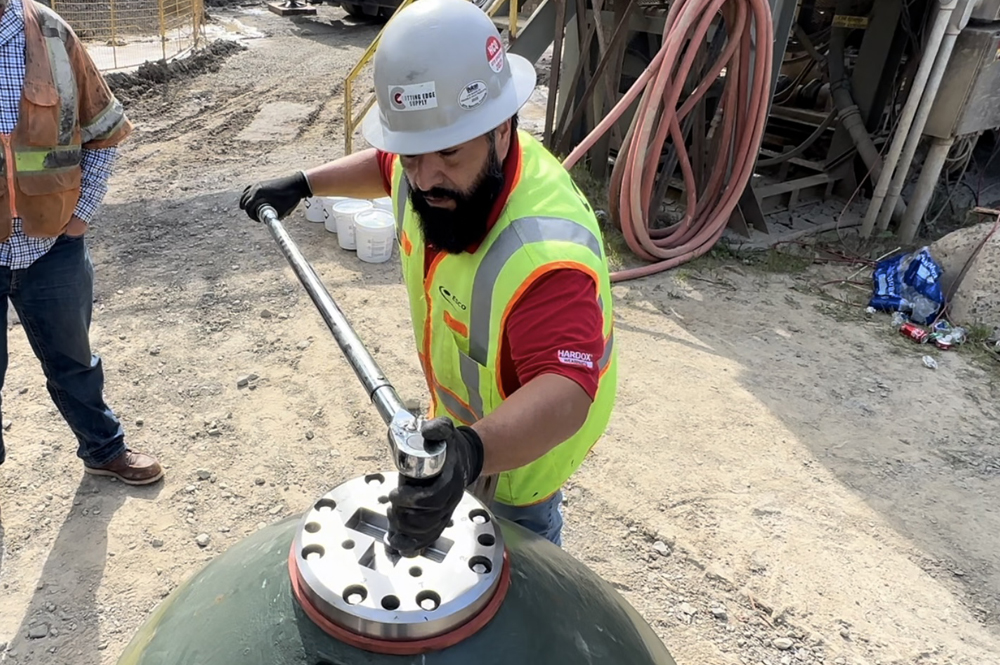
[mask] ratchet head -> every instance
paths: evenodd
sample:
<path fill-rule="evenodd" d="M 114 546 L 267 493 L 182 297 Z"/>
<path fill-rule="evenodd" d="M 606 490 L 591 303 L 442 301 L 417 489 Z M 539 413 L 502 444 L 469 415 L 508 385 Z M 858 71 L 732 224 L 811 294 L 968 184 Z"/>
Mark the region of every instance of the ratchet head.
<path fill-rule="evenodd" d="M 446 447 L 443 442 L 425 440 L 421 433 L 421 427 L 425 419 L 419 416 L 415 416 L 400 408 L 389 423 L 389 441 L 395 465 L 400 474 L 415 479 L 431 478 L 440 473 L 444 465 Z"/>

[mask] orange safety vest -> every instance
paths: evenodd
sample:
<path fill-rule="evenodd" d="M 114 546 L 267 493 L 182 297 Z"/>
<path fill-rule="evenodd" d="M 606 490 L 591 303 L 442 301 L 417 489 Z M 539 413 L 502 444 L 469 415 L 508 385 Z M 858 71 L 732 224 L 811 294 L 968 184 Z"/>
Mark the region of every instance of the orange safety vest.
<path fill-rule="evenodd" d="M 7 186 L 0 188 L 0 242 L 11 236 L 13 216 L 22 217 L 24 234 L 34 237 L 55 237 L 61 234 L 69 223 L 80 197 L 82 148 L 95 149 L 119 145 L 131 132 L 133 127 L 84 47 L 68 24 L 51 9 L 32 0 L 23 0 L 26 44 L 25 53 L 26 64 L 17 124 L 11 134 L 1 136 L 3 152 L 0 162 L 0 175 Z"/>

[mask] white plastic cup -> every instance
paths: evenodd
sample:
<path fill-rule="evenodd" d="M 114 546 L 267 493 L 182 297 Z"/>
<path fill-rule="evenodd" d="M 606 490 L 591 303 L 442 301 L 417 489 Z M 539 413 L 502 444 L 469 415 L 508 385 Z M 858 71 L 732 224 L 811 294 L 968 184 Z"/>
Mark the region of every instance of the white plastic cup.
<path fill-rule="evenodd" d="M 395 243 L 395 222 L 392 214 L 384 210 L 375 208 L 355 214 L 354 223 L 357 256 L 360 260 L 370 263 L 381 263 L 389 260 L 392 255 L 392 250 Z"/>
<path fill-rule="evenodd" d="M 333 233 L 337 233 L 336 220 L 336 216 L 333 210 L 333 206 L 337 203 L 346 199 L 346 197 L 322 197 L 326 216 L 324 223 L 326 231 Z"/>
<path fill-rule="evenodd" d="M 342 249 L 355 250 L 356 244 L 354 222 L 354 217 L 358 213 L 373 209 L 373 204 L 370 200 L 358 199 L 345 199 L 332 205 L 332 212 L 336 219 L 336 226 L 339 244 Z"/>
<path fill-rule="evenodd" d="M 326 221 L 328 213 L 326 211 L 321 197 L 309 197 L 304 199 L 305 215 L 307 221 L 318 223 L 322 223 Z"/>
<path fill-rule="evenodd" d="M 393 205 L 391 197 L 387 197 L 378 198 L 373 200 L 373 204 L 376 209 L 380 209 L 393 214 Z"/>

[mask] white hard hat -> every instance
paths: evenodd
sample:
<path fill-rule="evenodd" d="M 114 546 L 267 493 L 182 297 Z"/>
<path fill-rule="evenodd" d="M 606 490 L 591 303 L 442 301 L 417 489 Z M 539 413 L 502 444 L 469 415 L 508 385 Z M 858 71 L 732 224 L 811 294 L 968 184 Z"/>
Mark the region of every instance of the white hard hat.
<path fill-rule="evenodd" d="M 487 14 L 469 0 L 415 0 L 390 20 L 384 29 L 374 57 L 374 81 L 377 103 L 364 118 L 362 129 L 365 139 L 372 145 L 387 152 L 406 155 L 424 154 L 452 147 L 489 132 L 514 115 L 529 98 L 535 86 L 536 74 L 533 65 L 523 57 L 506 53 L 498 31 Z"/>

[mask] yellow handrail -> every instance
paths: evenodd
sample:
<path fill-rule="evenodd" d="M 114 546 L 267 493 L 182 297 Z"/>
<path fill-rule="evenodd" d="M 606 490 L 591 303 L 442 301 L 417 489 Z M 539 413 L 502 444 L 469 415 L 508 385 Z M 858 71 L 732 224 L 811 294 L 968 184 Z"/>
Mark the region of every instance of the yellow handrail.
<path fill-rule="evenodd" d="M 373 57 L 382 34 L 387 26 L 395 17 L 401 9 L 417 0 L 403 0 L 366 50 L 344 81 L 344 117 L 345 139 L 345 155 L 351 154 L 353 150 L 353 135 L 365 115 L 375 102 L 376 98 L 374 92 L 366 99 L 355 121 L 352 106 L 353 81 L 360 75 L 362 69 Z M 510 39 L 515 39 L 517 30 L 518 6 L 518 0 L 508 0 L 509 13 Z M 486 14 L 492 18 L 503 4 L 505 0 L 495 0 Z"/>
<path fill-rule="evenodd" d="M 360 74 L 363 67 L 373 57 L 379 41 L 386 27 L 393 20 L 400 10 L 415 0 L 403 0 L 366 50 L 352 70 L 345 79 L 344 88 L 345 99 L 344 103 L 345 145 L 345 155 L 351 154 L 353 147 L 353 134 L 365 114 L 375 101 L 375 96 L 373 92 L 364 105 L 356 121 L 354 120 L 351 106 L 353 82 Z"/>

